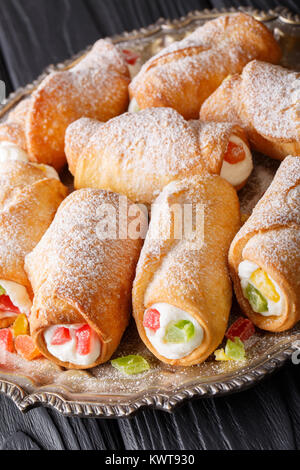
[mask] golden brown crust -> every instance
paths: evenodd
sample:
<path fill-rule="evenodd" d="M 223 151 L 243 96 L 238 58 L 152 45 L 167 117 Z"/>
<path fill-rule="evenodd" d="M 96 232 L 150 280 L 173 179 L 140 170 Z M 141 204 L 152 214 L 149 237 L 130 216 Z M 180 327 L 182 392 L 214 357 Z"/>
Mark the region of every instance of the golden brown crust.
<path fill-rule="evenodd" d="M 154 108 L 135 113 L 128 113 L 114 119 L 105 124 L 84 118 L 72 124 L 67 130 L 65 150 L 70 169 L 75 177 L 75 187 L 79 189 L 85 187 L 91 187 L 109 189 L 125 195 L 136 202 L 151 204 L 163 187 L 171 181 L 191 175 L 207 173 L 219 174 L 227 148 L 230 136 L 234 134 L 243 139 L 247 143 L 244 131 L 235 125 L 226 123 L 202 123 L 198 121 L 185 121 L 181 115 L 171 108 Z"/>
<path fill-rule="evenodd" d="M 147 236 L 138 265 L 133 291 L 133 303 L 134 315 L 141 338 L 154 355 L 162 361 L 173 365 L 188 366 L 202 362 L 212 353 L 223 340 L 231 306 L 232 289 L 227 266 L 227 256 L 230 243 L 240 225 L 239 204 L 236 193 L 230 184 L 218 176 L 194 177 L 170 183 L 163 191 L 156 202 Z M 204 339 L 202 344 L 188 356 L 177 360 L 170 360 L 158 354 L 146 336 L 143 324 L 144 310 L 159 302 L 168 303 L 185 311 L 197 319 L 204 331 Z M 204 205 L 204 244 L 192 248 L 189 240 L 184 237 L 179 240 L 174 238 L 175 224 L 172 215 L 173 203 L 182 207 L 185 204 Z"/>
<path fill-rule="evenodd" d="M 117 239 L 102 239 L 99 233 L 102 207 L 110 206 L 119 219 L 119 195 L 106 191 L 87 189 L 71 193 L 61 206 L 51 226 L 35 249 L 26 259 L 26 269 L 30 278 L 35 296 L 30 320 L 31 330 L 38 347 L 45 356 L 58 364 L 68 368 L 85 369 L 86 367 L 62 362 L 52 356 L 47 349 L 43 334 L 46 328 L 58 324 L 88 323 L 97 333 L 101 341 L 101 354 L 96 362 L 88 367 L 94 367 L 108 360 L 116 349 L 128 324 L 131 305 L 131 290 L 136 266 L 142 243 L 140 239 L 136 240 L 130 239 L 127 235 L 123 238 L 119 237 L 119 222 L 116 228 Z M 128 208 L 133 205 L 127 200 Z"/>
<path fill-rule="evenodd" d="M 0 125 L 0 141 L 6 140 L 15 143 L 28 152 L 30 161 L 48 164 L 59 170 L 65 165 L 64 142 L 65 132 L 69 124 L 83 116 L 94 118 L 104 122 L 126 111 L 129 103 L 128 86 L 130 81 L 128 68 L 122 55 L 109 41 L 99 40 L 90 51 L 77 65 L 67 71 L 52 73 L 44 80 L 30 98 L 22 101 L 9 116 L 7 122 Z"/>
<path fill-rule="evenodd" d="M 45 173 L 31 164 L 22 162 L 8 162 L 4 165 L 0 165 L 0 235 L 1 239 L 0 252 L 0 278 L 12 281 L 24 285 L 31 294 L 31 286 L 24 269 L 24 260 L 26 255 L 35 247 L 50 224 L 59 205 L 67 194 L 67 188 L 57 180 L 45 178 Z"/>
<path fill-rule="evenodd" d="M 204 103 L 200 112 L 200 118 L 206 121 L 234 122 L 238 124 L 245 130 L 253 148 L 264 154 L 276 159 L 282 160 L 288 155 L 296 156 L 300 154 L 300 127 L 297 107 L 298 103 L 297 93 L 300 89 L 300 81 L 299 74 L 277 66 L 261 62 L 255 60 L 248 64 L 241 75 L 234 75 L 225 80 L 222 84 Z"/>
<path fill-rule="evenodd" d="M 130 85 L 130 93 L 137 101 L 141 109 L 152 107 L 171 107 L 175 109 L 187 119 L 194 119 L 198 117 L 201 105 L 205 100 L 222 82 L 224 78 L 230 74 L 241 72 L 244 66 L 253 59 L 265 60 L 274 63 L 278 63 L 281 56 L 281 51 L 271 32 L 261 23 L 257 21 L 252 17 L 242 13 L 238 13 L 234 15 L 225 15 L 215 20 L 208 22 L 182 41 L 172 44 L 148 61 Z"/>
<path fill-rule="evenodd" d="M 300 170 L 300 157 L 287 157 L 281 165 L 270 187 L 254 210 L 252 215 L 239 232 L 232 243 L 229 254 L 229 262 L 237 298 L 245 314 L 259 327 L 266 330 L 276 332 L 284 331 L 293 327 L 300 318 L 300 221 L 299 198 Z M 257 264 L 269 274 L 280 287 L 284 295 L 286 307 L 279 317 L 266 317 L 256 313 L 252 309 L 248 301 L 243 294 L 238 273 L 239 264 L 245 259 Z"/>
<path fill-rule="evenodd" d="M 94 46 L 92 50 L 82 61 L 69 71 L 53 73 L 43 81 L 37 91 L 33 94 L 26 124 L 26 135 L 28 152 L 32 160 L 49 164 L 59 169 L 65 164 L 64 143 L 65 132 L 69 124 L 83 116 L 105 121 L 127 110 L 129 100 L 128 95 L 129 74 L 128 69 L 122 57 L 113 45 L 106 41 L 100 40 Z"/>
<path fill-rule="evenodd" d="M 193 128 L 197 139 L 202 161 L 210 174 L 220 175 L 225 154 L 227 150 L 230 137 L 234 136 L 238 137 L 249 147 L 245 132 L 240 126 L 229 122 L 207 122 L 198 120 L 192 121 L 188 121 L 189 126 Z M 247 180 L 240 184 L 238 188 L 241 189 L 246 184 Z"/>
<path fill-rule="evenodd" d="M 30 98 L 21 101 L 9 115 L 6 122 L 0 124 L 0 141 L 5 141 L 13 143 L 17 145 L 21 148 L 26 151 L 25 123 L 29 107 L 30 102 Z"/>
<path fill-rule="evenodd" d="M 7 122 L 0 124 L 0 142 L 4 142 L 4 141 L 13 143 L 13 144 L 17 145 L 24 150 L 26 150 L 26 142 L 25 133 L 23 127 L 18 124 L 19 123 L 11 122 Z"/>

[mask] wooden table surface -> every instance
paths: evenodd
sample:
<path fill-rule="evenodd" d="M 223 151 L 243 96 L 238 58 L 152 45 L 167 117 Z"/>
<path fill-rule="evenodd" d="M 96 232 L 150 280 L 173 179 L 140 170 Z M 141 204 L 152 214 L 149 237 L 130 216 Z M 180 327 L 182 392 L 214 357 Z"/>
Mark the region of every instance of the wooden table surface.
<path fill-rule="evenodd" d="M 278 372 L 250 390 L 223 398 L 199 400 L 187 403 L 171 415 L 153 410 L 142 411 L 135 418 L 120 420 L 106 420 L 66 418 L 51 409 L 37 408 L 23 415 L 8 398 L 0 394 L 0 449 L 82 449 L 135 450 L 148 449 L 152 450 L 241 449 L 300 449 L 300 394 L 299 367 L 289 363 Z M 0 78 L 6 82 L 8 92 L 31 81 L 39 75 L 46 66 L 68 58 L 99 38 L 130 30 L 153 23 L 160 17 L 171 18 L 179 17 L 192 10 L 205 8 L 238 6 L 242 4 L 262 9 L 274 8 L 280 4 L 286 6 L 296 13 L 300 12 L 299 0 L 280 1 L 262 0 L 247 1 L 223 0 L 209 1 L 201 0 L 0 0 Z"/>

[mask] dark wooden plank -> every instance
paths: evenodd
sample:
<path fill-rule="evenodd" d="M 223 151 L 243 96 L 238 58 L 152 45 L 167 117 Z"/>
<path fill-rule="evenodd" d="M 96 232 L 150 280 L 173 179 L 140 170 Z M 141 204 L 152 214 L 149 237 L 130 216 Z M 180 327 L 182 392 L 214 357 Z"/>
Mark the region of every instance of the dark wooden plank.
<path fill-rule="evenodd" d="M 27 414 L 25 415 L 18 411 L 12 401 L 1 395 L 0 396 L 1 422 L 0 425 L 0 449 L 4 448 L 8 449 L 10 445 L 17 446 L 16 442 L 18 438 L 17 432 L 22 432 L 36 443 L 36 445 L 42 449 L 52 449 L 63 450 L 65 447 L 60 434 L 60 429 L 56 426 L 47 409 L 40 408 L 32 410 Z M 71 434 L 69 431 L 68 436 Z"/>
<path fill-rule="evenodd" d="M 1 450 L 41 450 L 39 446 L 28 436 L 25 433 L 21 432 L 16 432 L 16 433 L 8 438 L 3 445 Z"/>
<path fill-rule="evenodd" d="M 160 16 L 174 18 L 186 14 L 189 10 L 208 8 L 212 6 L 219 7 L 239 6 L 239 0 L 133 0 L 50 0 L 25 0 L 1 0 L 0 29 L 0 48 L 14 89 L 31 81 L 39 75 L 47 65 L 64 60 L 93 42 L 99 37 L 115 34 L 125 30 L 131 30 L 155 22 Z M 253 4 L 257 8 L 277 7 L 282 2 L 275 0 L 261 0 L 252 2 L 245 2 L 249 5 Z M 295 11 L 299 11 L 299 4 L 294 0 L 286 0 L 285 4 Z"/>
<path fill-rule="evenodd" d="M 152 410 L 144 411 L 132 420 L 121 421 L 120 424 L 126 447 L 133 449 L 172 449 L 193 450 L 232 449 L 236 450 L 257 449 L 273 450 L 278 449 L 294 449 L 299 448 L 299 433 L 300 429 L 299 414 L 299 387 L 294 382 L 299 375 L 300 367 L 290 366 L 264 381 L 252 389 L 244 392 L 223 398 L 199 400 L 186 404 L 172 415 L 168 415 Z"/>
<path fill-rule="evenodd" d="M 49 64 L 56 63 L 66 59 L 96 40 L 99 35 L 84 4 L 84 0 L 51 0 L 51 2 L 43 0 L 1 0 L 0 29 L 0 48 L 4 57 L 11 80 L 14 87 L 26 84 L 36 78 Z"/>

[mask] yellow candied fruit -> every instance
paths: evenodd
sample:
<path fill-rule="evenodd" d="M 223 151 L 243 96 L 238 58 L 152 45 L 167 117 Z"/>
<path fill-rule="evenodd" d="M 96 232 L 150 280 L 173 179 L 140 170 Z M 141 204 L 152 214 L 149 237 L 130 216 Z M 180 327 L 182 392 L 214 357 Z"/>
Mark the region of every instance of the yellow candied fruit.
<path fill-rule="evenodd" d="M 216 361 L 230 361 L 230 359 L 225 353 L 224 349 L 222 348 L 223 349 L 216 350 L 214 353 Z"/>
<path fill-rule="evenodd" d="M 13 325 L 13 334 L 15 338 L 22 335 L 28 335 L 29 333 L 29 325 L 27 317 L 25 314 L 20 314 L 16 319 Z"/>
<path fill-rule="evenodd" d="M 262 294 L 270 300 L 276 303 L 280 300 L 280 296 L 276 290 L 276 289 L 273 283 L 269 277 L 266 272 L 260 268 L 258 269 L 252 273 L 251 278 L 250 278 L 252 282 L 259 290 Z"/>
<path fill-rule="evenodd" d="M 47 169 L 45 165 L 43 164 L 38 164 L 36 165 L 37 167 L 38 168 L 42 171 L 46 173 Z"/>

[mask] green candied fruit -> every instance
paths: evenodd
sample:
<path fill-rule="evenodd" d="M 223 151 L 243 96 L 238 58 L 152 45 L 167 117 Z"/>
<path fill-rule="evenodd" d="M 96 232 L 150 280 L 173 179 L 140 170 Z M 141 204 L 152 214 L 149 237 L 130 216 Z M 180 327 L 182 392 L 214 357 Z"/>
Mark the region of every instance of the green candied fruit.
<path fill-rule="evenodd" d="M 252 308 L 255 312 L 260 313 L 267 312 L 268 310 L 268 304 L 267 300 L 253 285 L 249 283 L 246 288 L 244 293 L 250 304 Z"/>
<path fill-rule="evenodd" d="M 244 343 L 239 339 L 241 338 L 236 337 L 234 341 L 234 343 L 232 340 L 228 339 L 225 349 L 225 354 L 229 359 L 237 361 L 241 361 L 245 360 L 246 357 Z"/>
<path fill-rule="evenodd" d="M 5 295 L 6 295 L 6 292 L 4 288 L 0 285 L 0 296 Z"/>
<path fill-rule="evenodd" d="M 192 322 L 185 320 L 181 320 L 176 323 L 170 323 L 166 330 L 166 334 L 164 340 L 168 343 L 172 343 L 176 344 L 185 343 L 189 341 L 194 337 L 195 333 L 195 328 Z"/>
<path fill-rule="evenodd" d="M 150 367 L 149 363 L 142 357 L 138 355 L 128 355 L 130 356 L 122 357 L 118 358 L 111 361 L 113 367 L 127 375 L 133 375 L 148 371 Z"/>

